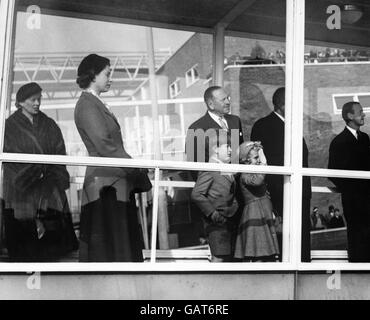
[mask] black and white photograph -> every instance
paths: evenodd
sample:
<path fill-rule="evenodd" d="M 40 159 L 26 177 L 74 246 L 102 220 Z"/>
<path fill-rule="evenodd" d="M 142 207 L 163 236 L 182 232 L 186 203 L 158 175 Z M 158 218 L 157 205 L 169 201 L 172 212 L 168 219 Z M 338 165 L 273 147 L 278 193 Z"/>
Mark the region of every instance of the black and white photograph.
<path fill-rule="evenodd" d="M 370 300 L 370 26 L 370 3 L 364 0 L 92 0 L 0 0 L 0 300 L 136 300 L 131 306 L 134 318 L 190 318 L 199 316 L 235 319 L 230 300 Z M 176 306 L 173 301 L 193 301 Z"/>

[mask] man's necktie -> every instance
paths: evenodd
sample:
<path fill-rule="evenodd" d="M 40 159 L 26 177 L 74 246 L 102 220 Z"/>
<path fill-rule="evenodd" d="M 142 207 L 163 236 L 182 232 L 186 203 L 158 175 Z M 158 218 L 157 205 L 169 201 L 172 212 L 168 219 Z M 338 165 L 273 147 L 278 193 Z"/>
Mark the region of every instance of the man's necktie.
<path fill-rule="evenodd" d="M 223 128 L 221 129 L 228 130 L 228 128 L 227 123 L 224 117 L 219 117 L 219 120 L 220 126 Z"/>

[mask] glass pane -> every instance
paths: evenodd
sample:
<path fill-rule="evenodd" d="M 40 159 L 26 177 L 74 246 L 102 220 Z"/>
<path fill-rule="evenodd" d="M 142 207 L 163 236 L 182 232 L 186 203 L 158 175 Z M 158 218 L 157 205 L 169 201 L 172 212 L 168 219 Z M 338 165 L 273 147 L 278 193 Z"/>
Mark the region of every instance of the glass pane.
<path fill-rule="evenodd" d="M 313 261 L 318 260 L 326 259 L 342 260 L 352 262 L 369 262 L 369 219 L 368 215 L 369 209 L 368 199 L 369 189 L 369 181 L 365 179 L 341 178 L 322 178 L 312 177 L 313 185 L 310 215 L 311 219 L 311 246 Z M 330 255 L 322 251 L 331 250 Z"/>
<path fill-rule="evenodd" d="M 280 204 L 282 210 L 283 190 L 276 196 L 276 190 L 269 189 L 266 181 L 270 181 L 271 177 L 266 178 L 262 175 L 256 174 L 232 174 L 224 172 L 203 172 L 175 171 L 163 171 L 159 200 L 157 258 L 157 262 L 175 261 L 198 262 L 253 262 L 270 262 L 279 261 L 282 243 L 282 214 L 272 205 L 269 192 L 274 191 L 275 201 Z M 280 181 L 281 176 L 275 176 L 276 180 Z M 196 182 L 192 181 L 197 174 Z"/>
<path fill-rule="evenodd" d="M 304 91 L 304 135 L 309 148 L 309 166 L 317 168 L 327 168 L 330 144 L 334 137 L 341 133 L 346 125 L 342 117 L 342 109 L 344 104 L 348 102 L 359 102 L 366 114 L 369 110 L 369 90 L 366 85 L 370 68 L 369 59 L 370 49 L 366 40 L 368 29 L 360 30 L 361 26 L 369 23 L 366 15 L 360 16 L 361 8 L 357 6 L 346 6 L 333 5 L 328 1 L 321 1 L 318 7 L 306 1 L 306 40 L 305 53 L 306 57 Z M 369 125 L 365 118 L 365 122 L 360 129 L 365 132 L 370 132 Z M 348 21 L 349 17 L 354 17 L 358 15 L 358 20 Z M 321 45 L 314 45 L 313 42 L 321 42 Z"/>
<path fill-rule="evenodd" d="M 369 18 L 364 12 L 365 8 L 358 5 L 336 5 L 329 1 L 321 1 L 314 4 L 306 1 L 305 52 L 307 58 L 304 70 L 304 134 L 309 152 L 309 167 L 350 170 L 370 170 L 370 146 L 369 139 L 370 125 L 367 117 L 369 110 L 369 89 L 366 84 L 369 79 L 369 56 L 370 48 L 367 40 L 370 34 L 368 26 Z M 313 250 L 348 250 L 350 262 L 370 262 L 370 256 L 366 247 L 370 237 L 370 222 L 367 218 L 367 200 L 369 191 L 366 180 L 312 178 L 312 186 L 311 215 L 316 206 L 316 229 L 311 232 Z M 343 217 L 343 222 L 334 220 L 333 212 L 329 213 L 329 205 L 339 209 L 339 216 Z M 326 189 L 334 185 L 336 189 Z M 330 228 L 338 225 L 342 226 L 339 228 Z"/>
<path fill-rule="evenodd" d="M 265 149 L 268 164 L 275 165 L 284 165 L 284 159 L 284 116 L 285 94 L 281 95 L 280 101 L 273 102 L 273 96 L 277 89 L 285 86 L 285 36 L 286 6 L 285 1 L 280 1 L 273 4 L 262 1 L 251 4 L 246 11 L 233 21 L 231 27 L 235 30 L 239 29 L 250 34 L 257 33 L 252 36 L 229 36 L 225 37 L 224 79 L 226 88 L 231 97 L 231 113 L 240 117 L 245 141 L 254 140 L 261 141 Z M 267 24 L 264 20 L 268 15 L 269 31 L 276 36 L 274 40 L 269 39 L 260 32 L 256 32 L 259 27 L 257 22 Z M 260 11 L 265 12 L 261 17 Z"/>
<path fill-rule="evenodd" d="M 21 262 L 135 262 L 149 261 L 150 256 L 150 226 L 152 207 L 152 197 L 150 179 L 153 174 L 144 170 L 124 168 L 71 166 L 34 164 L 3 163 L 2 195 L 3 203 L 1 210 L 2 230 L 2 261 Z"/>
<path fill-rule="evenodd" d="M 154 158 L 154 144 L 159 138 L 153 136 L 153 122 L 153 114 L 149 78 L 149 65 L 147 48 L 148 28 L 144 27 L 89 19 L 82 19 L 60 16 L 55 2 L 49 3 L 47 14 L 40 2 L 38 19 L 41 23 L 40 27 L 30 28 L 29 21 L 33 17 L 30 12 L 24 12 L 25 7 L 20 3 L 16 15 L 14 64 L 12 77 L 11 98 L 8 105 L 7 118 L 16 113 L 17 105 L 21 110 L 18 121 L 24 120 L 24 134 L 28 135 L 31 128 L 27 120 L 33 119 L 32 114 L 37 113 L 37 109 L 41 107 L 41 112 L 52 119 L 48 125 L 60 127 L 66 150 L 61 153 L 73 156 L 98 155 L 116 157 Z M 153 28 L 155 70 L 157 74 L 158 98 L 168 98 L 169 84 L 179 78 L 179 86 L 185 88 L 185 71 L 194 66 L 195 62 L 190 62 L 186 69 L 170 76 L 162 74 L 164 68 L 170 68 L 170 60 L 179 60 L 177 50 L 192 37 L 193 33 L 173 30 Z M 90 54 L 97 54 L 108 59 L 111 70 L 109 77 L 111 81 L 110 87 L 98 88 L 91 83 L 84 69 L 90 70 L 89 66 L 81 67 L 79 76 L 86 76 L 89 81 L 77 84 L 78 69 L 83 59 Z M 16 103 L 18 90 L 31 82 L 36 82 L 42 89 L 42 101 L 28 101 L 34 93 L 39 93 L 40 89 L 36 87 L 24 87 L 18 95 L 19 103 Z M 90 60 L 96 77 L 108 63 L 101 59 L 94 61 Z M 38 153 L 30 149 L 8 147 L 9 144 L 4 147 L 6 152 L 17 152 Z M 37 139 L 44 154 L 55 154 L 56 150 L 49 148 Z M 75 107 L 78 101 L 88 107 L 86 113 L 79 110 L 75 111 Z M 55 136 L 58 128 L 50 133 L 46 125 L 46 133 L 36 132 L 41 136 Z M 205 79 L 203 74 L 210 71 L 198 70 Z M 92 95 L 95 91 L 101 101 Z M 37 7 L 39 1 L 35 1 L 33 6 Z M 194 82 L 199 82 L 195 75 L 194 71 Z M 88 141 L 93 141 L 94 149 Z M 98 149 L 99 143 L 103 148 Z"/>
<path fill-rule="evenodd" d="M 310 213 L 311 221 L 311 250 L 347 250 L 346 220 L 343 214 L 343 208 L 340 194 L 331 181 L 326 178 L 321 178 L 313 177 L 312 181 L 315 186 L 313 190 Z"/>

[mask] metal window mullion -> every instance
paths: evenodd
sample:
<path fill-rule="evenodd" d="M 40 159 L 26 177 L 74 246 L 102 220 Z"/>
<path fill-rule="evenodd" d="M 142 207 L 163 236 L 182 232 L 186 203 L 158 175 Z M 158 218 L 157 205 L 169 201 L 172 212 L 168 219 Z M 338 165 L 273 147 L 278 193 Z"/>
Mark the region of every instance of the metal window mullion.
<path fill-rule="evenodd" d="M 3 207 L 1 207 L 0 210 L 0 251 L 3 246 L 2 240 L 4 239 L 3 234 L 3 230 L 4 230 L 3 226 L 4 220 Z M 0 163 L 0 198 L 3 199 L 4 199 L 3 192 L 3 181 L 2 166 L 3 164 L 1 160 Z"/>
<path fill-rule="evenodd" d="M 159 186 L 160 170 L 157 166 L 155 169 L 153 195 L 153 199 L 152 218 L 152 222 L 151 243 L 151 256 L 150 261 L 151 263 L 155 263 L 156 259 L 156 255 L 157 233 L 158 216 L 159 200 Z"/>
<path fill-rule="evenodd" d="M 291 140 L 292 136 L 291 127 L 291 111 L 292 111 L 290 95 L 292 90 L 293 81 L 292 77 L 293 73 L 293 49 L 294 51 L 293 42 L 293 12 L 291 0 L 287 0 L 286 5 L 287 12 L 286 15 L 286 76 L 285 83 L 286 88 L 285 109 L 285 123 L 284 121 L 285 129 L 284 152 L 284 164 L 290 165 L 291 161 Z M 285 175 L 284 178 L 283 207 L 284 212 L 282 248 L 282 261 L 287 262 L 291 261 L 291 224 L 289 223 L 291 219 L 291 195 L 290 190 L 291 176 L 289 181 Z"/>
<path fill-rule="evenodd" d="M 290 192 L 290 210 L 289 214 L 290 238 L 289 242 L 290 260 L 297 268 L 301 260 L 301 225 L 302 221 L 301 217 L 302 207 L 302 159 L 303 137 L 303 102 L 304 70 L 304 18 L 305 0 L 287 0 L 287 41 L 286 72 L 287 76 L 286 83 L 286 128 L 291 136 L 291 164 L 294 172 L 291 177 Z M 288 147 L 290 142 L 286 140 Z"/>
<path fill-rule="evenodd" d="M 0 5 L 0 77 L 1 81 L 0 88 L 0 154 L 3 150 L 4 132 L 4 127 L 6 113 L 6 109 L 8 97 L 8 90 L 10 86 L 10 74 L 12 67 L 12 44 L 14 27 L 15 5 L 15 1 L 7 0 L 1 0 Z"/>

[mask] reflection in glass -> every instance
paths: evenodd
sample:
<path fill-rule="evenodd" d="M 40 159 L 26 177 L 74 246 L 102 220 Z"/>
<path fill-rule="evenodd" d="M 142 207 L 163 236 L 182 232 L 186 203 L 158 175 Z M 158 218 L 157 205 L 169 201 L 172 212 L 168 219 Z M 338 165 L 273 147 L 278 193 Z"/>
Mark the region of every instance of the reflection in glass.
<path fill-rule="evenodd" d="M 313 191 L 310 213 L 311 227 L 311 250 L 347 250 L 347 243 L 346 220 L 344 216 L 341 200 L 341 195 L 329 179 L 325 178 L 312 177 Z"/>
<path fill-rule="evenodd" d="M 98 20 L 66 17 L 52 11 L 60 9 L 56 3 L 50 3 L 48 14 L 42 10 L 40 16 L 43 27 L 35 31 L 27 27 L 29 15 L 21 4 L 18 6 L 15 33 L 15 44 L 12 91 L 11 100 L 15 101 L 15 94 L 20 86 L 31 80 L 39 82 L 44 90 L 43 111 L 57 123 L 61 130 L 65 140 L 67 154 L 73 156 L 87 156 L 87 151 L 74 124 L 74 109 L 80 93 L 76 80 L 77 68 L 83 57 L 91 53 L 98 52 L 110 59 L 112 71 L 112 89 L 104 94 L 104 99 L 110 106 L 122 128 L 122 136 L 127 152 L 136 158 L 153 159 L 153 139 L 162 139 L 166 159 L 169 155 L 165 146 L 173 139 L 176 144 L 176 159 L 183 155 L 184 144 L 178 136 L 185 135 L 179 121 L 173 122 L 167 114 L 160 114 L 160 137 L 153 137 L 153 124 L 151 111 L 148 58 L 146 36 L 146 27 Z M 182 59 L 183 50 L 178 51 L 194 34 L 190 32 L 159 28 L 153 28 L 156 78 L 159 99 L 169 99 L 169 85 L 178 79 L 179 88 L 185 88 L 185 72 L 198 63 L 198 58 L 207 55 L 206 60 L 211 62 L 212 56 L 210 51 L 202 52 L 201 40 L 196 44 L 200 54 L 192 60 L 192 54 L 188 54 L 188 59 Z M 194 80 L 200 78 L 191 85 L 192 89 L 202 86 L 209 69 L 194 71 Z M 188 107 L 184 111 L 189 117 L 198 112 L 197 102 L 191 101 L 184 101 Z M 195 98 L 197 94 L 193 92 L 185 97 Z M 179 114 L 182 122 L 187 121 L 184 116 Z M 211 43 L 212 36 L 206 35 Z M 180 66 L 179 61 L 187 65 Z M 105 30 L 109 30 L 108 38 Z M 182 98 L 180 93 L 177 97 Z"/>
<path fill-rule="evenodd" d="M 133 193 L 128 196 L 123 180 L 104 177 L 93 178 L 96 184 L 90 184 L 88 188 L 84 188 L 85 173 L 87 168 L 83 166 L 68 166 L 65 171 L 65 166 L 4 163 L 3 168 L 4 178 L 10 175 L 5 171 L 21 168 L 33 170 L 39 166 L 49 171 L 59 172 L 57 186 L 63 183 L 65 189 L 60 197 L 64 201 L 63 211 L 68 217 L 69 225 L 61 229 L 59 235 L 68 239 L 70 230 L 74 231 L 75 244 L 79 245 L 75 240 L 80 238 L 81 232 L 86 234 L 86 223 L 94 223 L 98 220 L 104 225 L 100 228 L 109 228 L 117 232 L 125 231 L 131 227 L 135 227 L 137 232 L 131 241 L 138 239 L 143 243 L 140 253 L 141 260 L 149 261 L 150 256 L 151 229 L 153 200 L 151 191 L 147 192 Z M 51 250 L 45 251 L 42 258 L 37 259 L 37 254 L 26 261 L 57 262 L 79 262 L 79 250 L 75 247 L 73 251 L 69 251 L 56 256 Z M 1 220 L 14 215 L 14 209 L 25 208 L 25 200 L 32 199 L 32 195 L 37 195 L 38 186 L 34 192 L 21 193 L 22 198 L 13 198 L 12 206 L 2 207 Z M 51 227 L 56 228 L 59 222 L 52 219 L 56 214 L 57 203 L 54 202 L 55 194 L 48 203 L 51 208 L 45 211 L 53 216 L 47 217 L 48 239 L 57 239 L 58 234 Z M 21 234 L 13 228 L 18 225 L 13 218 L 8 220 L 12 229 L 8 233 L 13 245 L 19 247 L 24 244 L 22 238 L 16 237 Z M 95 213 L 99 211 L 108 216 L 113 212 L 119 212 L 120 216 L 113 221 L 118 224 L 107 226 L 108 222 Z M 108 172 L 124 171 L 124 169 L 107 167 L 93 168 L 89 167 L 90 172 L 96 169 L 95 173 Z M 0 261 L 9 261 L 9 251 L 5 241 Z M 89 230 L 92 238 L 99 236 L 99 227 L 94 224 L 97 228 Z M 83 207 L 81 216 L 81 203 L 86 204 L 87 191 L 91 200 L 94 195 L 94 201 L 88 202 L 86 208 Z M 119 234 L 112 234 L 103 240 L 110 241 L 123 236 Z M 11 186 L 8 178 L 2 182 L 4 192 Z M 125 253 L 127 248 L 124 242 L 118 249 Z M 49 187 L 52 192 L 50 179 L 44 190 Z M 46 201 L 42 201 L 41 210 L 45 207 Z M 4 205 L 9 197 L 4 195 Z M 126 196 L 129 198 L 126 202 L 121 200 Z M 133 222 L 138 221 L 138 228 Z M 126 215 L 129 209 L 131 216 Z M 27 227 L 32 223 L 26 223 Z"/>
<path fill-rule="evenodd" d="M 197 181 L 193 182 L 193 178 L 189 172 L 178 172 L 172 171 L 163 173 L 163 184 L 167 185 L 161 190 L 165 197 L 160 197 L 158 217 L 158 225 L 159 239 L 157 258 L 161 258 L 164 253 L 163 249 L 170 249 L 170 256 L 174 257 L 180 254 L 188 259 L 196 259 L 209 260 L 214 262 L 231 261 L 277 261 L 281 248 L 278 240 L 282 238 L 282 219 L 276 217 L 263 180 L 264 175 L 244 174 L 231 174 L 216 172 L 200 172 Z M 212 218 L 214 210 L 221 214 Z"/>
<path fill-rule="evenodd" d="M 191 193 L 194 186 L 191 175 L 189 171 L 164 171 L 162 177 L 163 183 L 166 185 L 160 189 L 159 214 L 164 216 L 164 222 L 159 222 L 159 234 L 166 234 L 158 237 L 161 239 L 166 238 L 167 247 L 159 240 L 158 249 L 183 249 L 187 248 L 190 250 L 207 250 L 208 248 L 205 244 L 206 241 L 202 224 L 200 211 L 191 200 Z M 161 221 L 160 216 L 158 221 Z"/>

